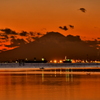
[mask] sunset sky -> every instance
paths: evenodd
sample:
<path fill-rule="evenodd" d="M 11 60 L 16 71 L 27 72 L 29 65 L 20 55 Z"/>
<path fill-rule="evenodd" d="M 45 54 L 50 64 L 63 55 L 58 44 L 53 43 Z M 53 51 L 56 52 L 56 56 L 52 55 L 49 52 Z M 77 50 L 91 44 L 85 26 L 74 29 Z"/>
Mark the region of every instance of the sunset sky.
<path fill-rule="evenodd" d="M 100 10 L 99 12 L 100 6 L 100 0 L 0 0 L 0 28 L 9 28 L 18 32 L 22 31 L 23 30 L 28 31 L 39 32 L 43 33 L 51 31 L 56 31 L 61 33 L 65 35 L 71 34 L 74 35 L 80 35 L 82 39 L 89 39 L 96 38 L 100 37 Z M 65 31 L 59 28 L 59 26 L 65 26 L 69 29 L 66 31 Z M 81 8 L 85 8 L 86 10 L 86 12 L 81 12 L 83 11 L 79 10 Z M 70 28 L 69 25 L 73 25 L 74 27 L 74 29 Z"/>

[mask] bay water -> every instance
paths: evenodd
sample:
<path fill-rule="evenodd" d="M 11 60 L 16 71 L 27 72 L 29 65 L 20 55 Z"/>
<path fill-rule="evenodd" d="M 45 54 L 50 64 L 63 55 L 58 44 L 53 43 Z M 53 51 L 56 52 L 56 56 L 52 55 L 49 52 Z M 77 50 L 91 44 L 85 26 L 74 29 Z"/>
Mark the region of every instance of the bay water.
<path fill-rule="evenodd" d="M 12 74 L 8 73 L 10 74 L 0 74 L 0 100 L 100 100 L 100 75 L 84 75 L 60 74 L 16 74 Z"/>

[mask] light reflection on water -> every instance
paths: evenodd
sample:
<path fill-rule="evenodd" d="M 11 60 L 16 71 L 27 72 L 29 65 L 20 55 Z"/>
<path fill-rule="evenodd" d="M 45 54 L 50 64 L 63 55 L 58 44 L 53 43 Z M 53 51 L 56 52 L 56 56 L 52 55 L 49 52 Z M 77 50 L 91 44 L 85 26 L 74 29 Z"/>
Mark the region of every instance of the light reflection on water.
<path fill-rule="evenodd" d="M 0 75 L 0 100 L 100 100 L 100 76 L 98 75 L 64 75 L 60 74 L 46 75 L 42 74 L 38 75 L 12 75 L 8 74 L 10 75 Z"/>

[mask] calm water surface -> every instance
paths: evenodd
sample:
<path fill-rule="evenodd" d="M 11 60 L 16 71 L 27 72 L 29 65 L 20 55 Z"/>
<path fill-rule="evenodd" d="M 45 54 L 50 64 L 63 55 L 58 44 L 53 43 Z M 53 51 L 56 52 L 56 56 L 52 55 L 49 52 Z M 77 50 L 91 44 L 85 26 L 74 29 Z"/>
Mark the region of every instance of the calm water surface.
<path fill-rule="evenodd" d="M 10 74 L 8 75 L 0 75 L 0 100 L 100 100 L 100 76 L 98 75 L 60 75 L 62 74 L 56 75 L 47 75 L 39 74 L 41 75 L 36 74 L 32 75 L 14 75 Z"/>

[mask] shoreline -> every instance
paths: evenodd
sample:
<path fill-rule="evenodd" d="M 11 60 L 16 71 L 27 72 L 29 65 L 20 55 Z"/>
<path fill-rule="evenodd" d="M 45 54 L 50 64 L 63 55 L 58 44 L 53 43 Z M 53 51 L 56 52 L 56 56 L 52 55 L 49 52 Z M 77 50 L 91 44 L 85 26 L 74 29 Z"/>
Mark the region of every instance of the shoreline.
<path fill-rule="evenodd" d="M 0 75 L 8 75 L 12 74 L 16 75 L 20 74 L 18 75 L 33 75 L 31 74 L 35 75 L 33 74 L 37 75 L 35 74 L 39 75 L 38 74 L 44 75 L 47 74 L 48 75 L 50 74 L 59 75 L 57 74 L 61 75 L 62 74 L 71 75 L 69 74 L 74 75 L 100 75 L 100 72 L 41 72 L 43 71 L 39 72 L 35 71 L 37 72 L 27 72 L 29 71 L 21 72 L 15 72 L 9 71 L 7 72 L 0 72 Z"/>
<path fill-rule="evenodd" d="M 55 67 L 51 67 L 53 68 L 0 68 L 0 74 L 75 74 L 79 75 L 77 74 L 86 75 L 100 75 L 100 67 L 62 67 L 64 68 L 58 67 L 59 68 Z"/>
<path fill-rule="evenodd" d="M 91 75 L 98 74 L 99 76 L 100 72 L 100 63 L 26 63 L 23 65 L 19 66 L 19 64 L 17 63 L 1 63 L 0 66 L 0 74 L 78 74 Z"/>

